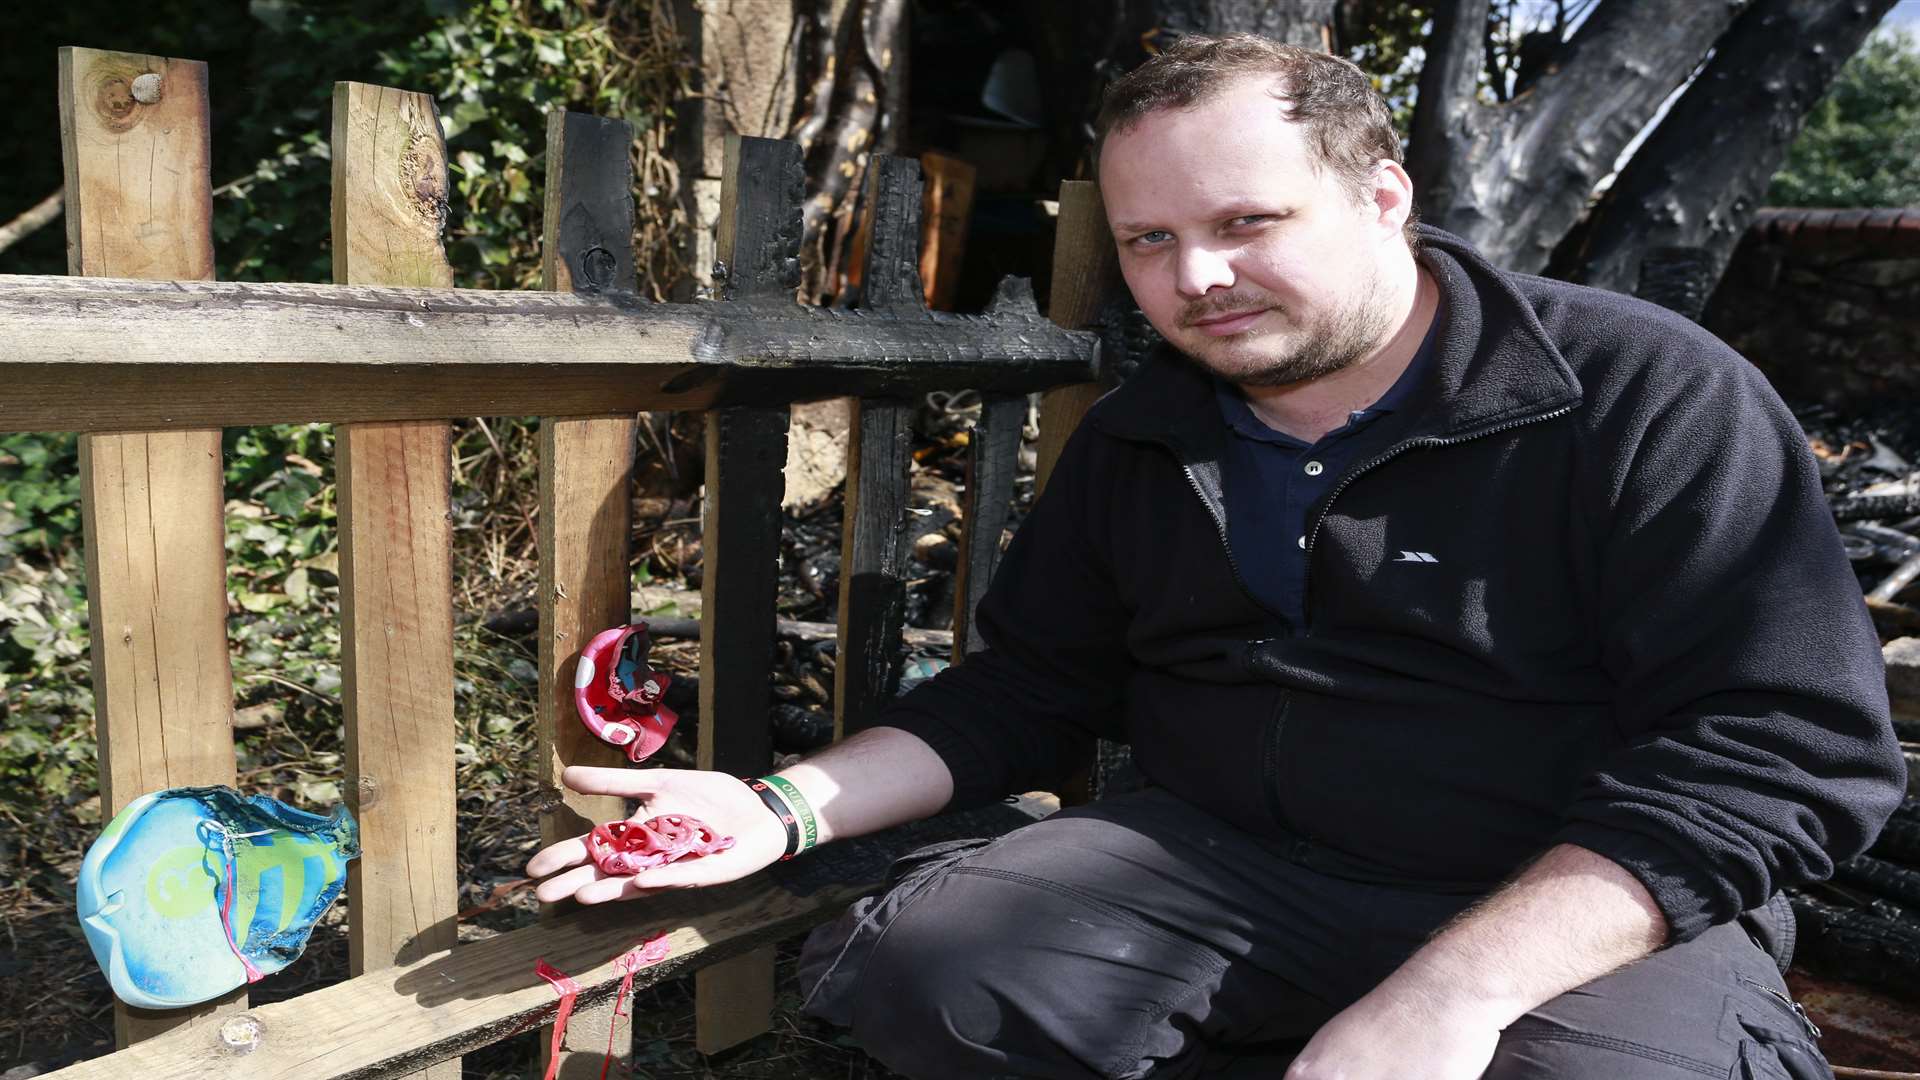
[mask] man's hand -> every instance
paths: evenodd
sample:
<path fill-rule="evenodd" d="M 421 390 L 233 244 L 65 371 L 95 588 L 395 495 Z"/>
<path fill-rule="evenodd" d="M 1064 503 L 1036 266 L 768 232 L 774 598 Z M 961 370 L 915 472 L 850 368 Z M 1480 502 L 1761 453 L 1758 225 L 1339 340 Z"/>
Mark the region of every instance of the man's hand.
<path fill-rule="evenodd" d="M 1313 1037 L 1285 1074 L 1285 1080 L 1406 1080 L 1415 1076 L 1424 1080 L 1474 1080 L 1484 1073 L 1495 1053 L 1501 1027 L 1489 1017 L 1448 1007 L 1447 1003 L 1418 995 L 1395 995 L 1384 984 L 1328 1021 Z"/>
<path fill-rule="evenodd" d="M 536 853 L 526 866 L 530 877 L 552 876 L 538 885 L 535 896 L 547 903 L 570 897 L 583 905 L 635 898 L 657 889 L 714 885 L 745 877 L 777 861 L 785 849 L 786 837 L 782 823 L 744 782 L 725 773 L 694 770 L 601 768 L 573 766 L 564 770 L 562 781 L 574 791 L 639 799 L 642 804 L 631 820 L 641 821 L 664 814 L 683 814 L 709 825 L 717 836 L 733 836 L 735 843 L 729 850 L 648 869 L 637 875 L 614 876 L 603 873 L 589 858 L 584 834 L 555 844 Z"/>
<path fill-rule="evenodd" d="M 1492 1061 L 1502 1030 L 1538 1005 L 1653 952 L 1667 937 L 1665 918 L 1649 893 L 1628 871 L 1597 853 L 1561 843 L 1523 870 L 1514 880 L 1456 918 L 1367 995 L 1326 1023 L 1286 1073 L 1287 1080 L 1384 1080 L 1409 1077 L 1468 1080 L 1481 1076 Z"/>

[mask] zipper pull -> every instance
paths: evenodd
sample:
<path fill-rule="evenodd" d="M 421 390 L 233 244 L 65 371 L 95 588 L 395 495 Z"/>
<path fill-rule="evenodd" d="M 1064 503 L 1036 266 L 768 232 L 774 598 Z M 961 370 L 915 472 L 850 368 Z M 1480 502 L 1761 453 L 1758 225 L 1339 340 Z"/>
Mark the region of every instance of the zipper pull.
<path fill-rule="evenodd" d="M 1816 1040 L 1822 1038 L 1822 1031 L 1812 1020 L 1802 1004 L 1770 987 L 1761 986 L 1764 991 L 1782 1002 L 1799 1018 L 1811 1037 Z"/>

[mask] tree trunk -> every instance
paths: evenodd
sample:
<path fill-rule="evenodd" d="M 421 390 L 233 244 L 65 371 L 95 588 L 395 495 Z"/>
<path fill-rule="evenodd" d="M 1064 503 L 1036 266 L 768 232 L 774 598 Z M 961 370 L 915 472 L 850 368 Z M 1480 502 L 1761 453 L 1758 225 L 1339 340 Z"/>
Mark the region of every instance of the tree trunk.
<path fill-rule="evenodd" d="M 1714 57 L 1631 160 L 1590 215 L 1586 226 L 1555 256 L 1554 275 L 1622 292 L 1642 292 L 1643 264 L 1656 249 L 1696 251 L 1694 293 L 1708 293 L 1719 278 L 1810 109 L 1822 97 L 1843 64 L 1861 45 L 1895 0 L 1758 0 L 1715 46 Z"/>
<path fill-rule="evenodd" d="M 1133 21 L 1145 30 L 1158 27 L 1177 33 L 1221 34 L 1243 32 L 1322 51 L 1330 50 L 1337 0 L 1132 0 Z"/>
<path fill-rule="evenodd" d="M 838 294 L 858 210 L 857 205 L 871 151 L 893 149 L 897 131 L 905 122 L 908 46 L 906 0 L 812 0 L 797 6 L 799 84 L 806 87 L 791 135 L 803 148 L 809 190 L 804 212 L 802 294 L 812 302 L 831 302 Z"/>
<path fill-rule="evenodd" d="M 1106 86 L 1138 65 L 1179 34 L 1248 32 L 1322 51 L 1330 47 L 1341 0 L 1050 0 L 1028 6 L 1026 16 L 1042 72 L 1042 95 L 1051 133 L 1048 173 L 1065 178 L 1091 178 L 1089 155 L 1095 118 Z"/>
<path fill-rule="evenodd" d="M 1684 82 L 1749 0 L 1604 0 L 1568 41 L 1559 45 L 1538 81 L 1510 101 L 1493 106 L 1479 101 L 1475 91 L 1488 0 L 1451 0 L 1436 9 L 1434 32 L 1420 86 L 1409 163 L 1424 220 L 1465 237 L 1497 264 L 1523 273 L 1543 270 L 1556 246 L 1585 211 L 1591 192 L 1668 95 Z"/>

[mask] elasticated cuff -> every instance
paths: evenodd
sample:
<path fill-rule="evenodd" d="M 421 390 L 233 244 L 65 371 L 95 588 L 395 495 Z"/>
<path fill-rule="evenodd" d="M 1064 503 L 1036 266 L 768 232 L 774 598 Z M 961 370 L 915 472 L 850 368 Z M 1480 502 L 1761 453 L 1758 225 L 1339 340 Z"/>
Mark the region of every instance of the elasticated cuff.
<path fill-rule="evenodd" d="M 1554 838 L 1554 842 L 1573 844 L 1609 859 L 1630 872 L 1649 892 L 1668 923 L 1668 945 L 1685 943 L 1719 922 L 1729 921 L 1738 911 L 1720 915 L 1718 897 L 1727 890 L 1668 844 L 1640 833 L 1629 832 L 1588 821 L 1575 821 L 1564 826 Z"/>

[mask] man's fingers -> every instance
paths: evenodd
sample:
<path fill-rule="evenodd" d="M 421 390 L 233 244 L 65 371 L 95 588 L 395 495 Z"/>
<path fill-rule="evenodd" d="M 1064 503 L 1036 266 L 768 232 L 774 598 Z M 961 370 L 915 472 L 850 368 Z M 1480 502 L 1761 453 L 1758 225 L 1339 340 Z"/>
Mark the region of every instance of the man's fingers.
<path fill-rule="evenodd" d="M 632 876 L 608 877 L 602 876 L 599 880 L 583 885 L 573 892 L 574 897 L 580 904 L 595 904 L 619 900 L 633 899 L 643 894 L 643 890 L 637 886 Z"/>
<path fill-rule="evenodd" d="M 719 856 L 708 856 L 669 864 L 644 871 L 635 879 L 641 890 L 672 889 L 712 885 L 730 881 L 741 875 L 731 872 L 733 868 L 729 862 L 708 861 Z"/>
<path fill-rule="evenodd" d="M 536 888 L 536 896 L 541 902 L 552 903 L 577 895 L 580 890 L 605 877 L 594 865 L 579 866 L 541 882 Z"/>
<path fill-rule="evenodd" d="M 654 775 L 664 770 L 618 768 L 583 766 L 568 766 L 563 772 L 562 780 L 566 786 L 580 793 L 639 797 L 654 793 L 659 789 L 658 778 Z"/>
<path fill-rule="evenodd" d="M 588 861 L 588 852 L 584 837 L 575 837 L 554 844 L 542 850 L 530 859 L 526 868 L 529 877 L 539 878 Z"/>

